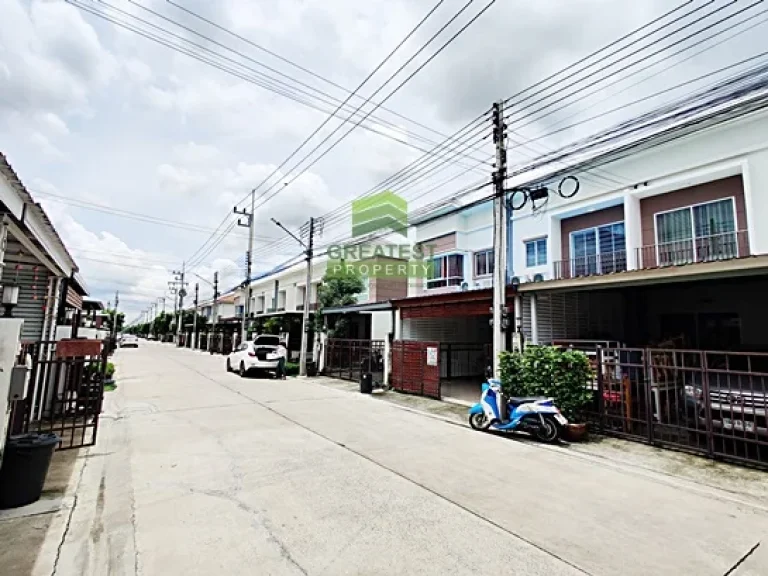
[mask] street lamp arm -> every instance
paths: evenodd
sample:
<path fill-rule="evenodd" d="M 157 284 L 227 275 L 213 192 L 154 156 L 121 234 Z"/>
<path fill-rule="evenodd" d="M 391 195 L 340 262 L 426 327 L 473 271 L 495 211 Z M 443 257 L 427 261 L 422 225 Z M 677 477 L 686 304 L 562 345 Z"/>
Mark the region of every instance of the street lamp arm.
<path fill-rule="evenodd" d="M 290 231 L 278 221 L 274 218 L 270 219 L 280 228 L 293 238 L 306 250 L 308 250 L 308 248 L 301 239 L 294 234 Z"/>

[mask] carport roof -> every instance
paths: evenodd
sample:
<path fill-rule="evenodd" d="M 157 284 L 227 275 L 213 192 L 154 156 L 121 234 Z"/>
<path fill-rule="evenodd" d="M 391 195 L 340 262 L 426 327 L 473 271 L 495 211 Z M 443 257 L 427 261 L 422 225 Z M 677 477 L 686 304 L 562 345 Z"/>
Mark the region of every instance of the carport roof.
<path fill-rule="evenodd" d="M 390 301 L 384 301 L 380 302 L 376 302 L 352 305 L 348 306 L 328 308 L 324 308 L 322 311 L 323 314 L 342 314 L 362 312 L 384 311 L 393 309 L 393 303 Z"/>

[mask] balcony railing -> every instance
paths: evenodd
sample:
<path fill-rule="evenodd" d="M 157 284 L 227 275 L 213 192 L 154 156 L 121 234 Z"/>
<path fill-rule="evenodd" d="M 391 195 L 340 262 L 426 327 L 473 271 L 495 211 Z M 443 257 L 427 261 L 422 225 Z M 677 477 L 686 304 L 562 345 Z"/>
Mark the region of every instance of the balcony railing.
<path fill-rule="evenodd" d="M 310 311 L 314 311 L 317 310 L 317 303 L 310 303 L 309 308 Z M 304 305 L 303 303 L 296 305 L 296 310 L 301 311 L 305 310 L 304 309 Z"/>
<path fill-rule="evenodd" d="M 620 250 L 615 252 L 598 254 L 558 261 L 553 263 L 553 277 L 557 280 L 607 274 L 617 272 L 627 271 L 627 255 L 625 250 Z"/>
<path fill-rule="evenodd" d="M 638 268 L 645 269 L 708 262 L 722 261 L 746 257 L 750 255 L 747 231 L 743 230 L 689 239 L 644 246 L 638 249 Z"/>

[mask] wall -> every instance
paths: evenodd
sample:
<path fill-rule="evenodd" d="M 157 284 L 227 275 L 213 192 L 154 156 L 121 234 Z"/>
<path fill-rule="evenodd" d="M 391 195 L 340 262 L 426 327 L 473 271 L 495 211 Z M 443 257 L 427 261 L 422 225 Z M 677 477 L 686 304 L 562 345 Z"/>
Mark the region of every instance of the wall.
<path fill-rule="evenodd" d="M 378 340 L 386 340 L 389 334 L 393 332 L 394 328 L 392 320 L 392 313 L 391 309 L 386 311 L 378 311 L 370 313 L 371 319 L 371 339 Z"/>
<path fill-rule="evenodd" d="M 656 244 L 655 229 L 655 214 L 661 212 L 726 198 L 734 197 L 735 203 L 737 230 L 745 230 L 747 221 L 742 177 L 739 175 L 696 186 L 686 188 L 640 200 L 641 234 L 643 246 L 651 246 Z"/>
<path fill-rule="evenodd" d="M 623 205 L 616 206 L 561 220 L 561 260 L 571 259 L 570 242 L 570 234 L 577 231 L 623 221 L 624 219 L 624 209 Z"/>

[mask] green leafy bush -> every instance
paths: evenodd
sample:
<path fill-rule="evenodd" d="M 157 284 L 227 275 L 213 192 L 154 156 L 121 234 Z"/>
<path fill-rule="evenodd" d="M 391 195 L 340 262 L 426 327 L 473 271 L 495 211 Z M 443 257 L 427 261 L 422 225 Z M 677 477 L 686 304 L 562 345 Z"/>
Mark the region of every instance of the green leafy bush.
<path fill-rule="evenodd" d="M 593 372 L 588 357 L 583 352 L 546 346 L 528 346 L 522 354 L 509 352 L 503 352 L 500 356 L 500 377 L 505 393 L 515 396 L 544 396 L 553 398 L 556 405 L 569 420 L 576 422 L 583 420 L 582 411 L 592 398 L 592 392 L 588 386 L 593 378 Z"/>
<path fill-rule="evenodd" d="M 287 362 L 285 365 L 285 370 L 286 376 L 297 376 L 299 373 L 299 364 L 295 363 Z"/>
<path fill-rule="evenodd" d="M 115 368 L 114 363 L 110 362 L 108 362 L 106 367 L 105 376 L 106 379 L 109 380 L 113 379 L 115 372 Z"/>

